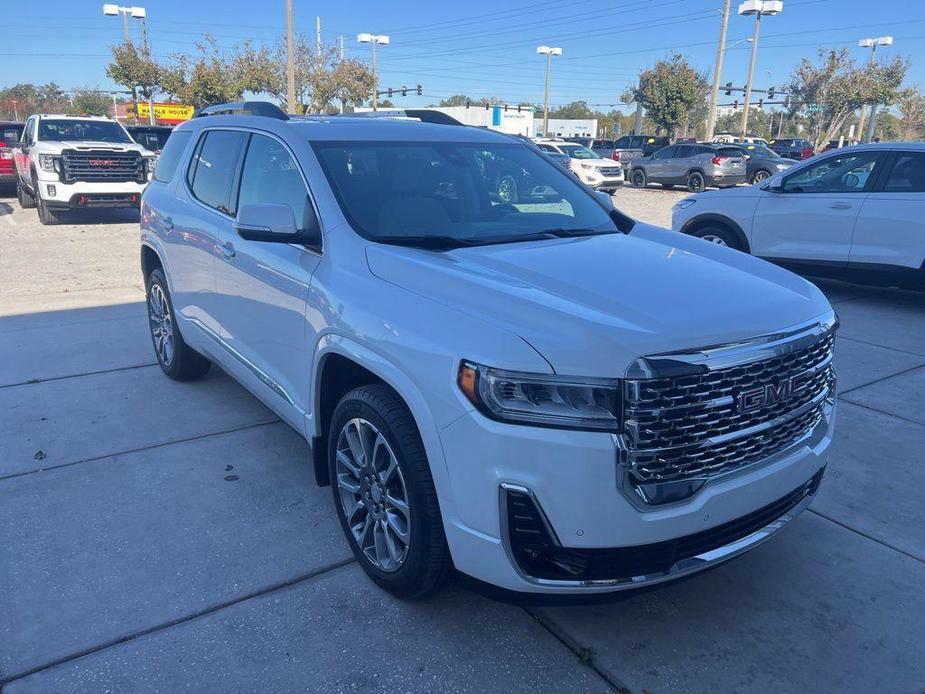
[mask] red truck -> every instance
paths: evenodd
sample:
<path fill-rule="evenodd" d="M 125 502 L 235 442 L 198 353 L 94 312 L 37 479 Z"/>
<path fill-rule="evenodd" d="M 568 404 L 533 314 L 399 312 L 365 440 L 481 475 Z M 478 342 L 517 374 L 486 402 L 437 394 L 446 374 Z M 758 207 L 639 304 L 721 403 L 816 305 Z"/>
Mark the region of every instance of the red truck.
<path fill-rule="evenodd" d="M 0 186 L 14 185 L 16 181 L 14 163 L 12 151 L 12 145 L 20 140 L 23 128 L 23 123 L 19 122 L 14 122 L 0 121 Z"/>

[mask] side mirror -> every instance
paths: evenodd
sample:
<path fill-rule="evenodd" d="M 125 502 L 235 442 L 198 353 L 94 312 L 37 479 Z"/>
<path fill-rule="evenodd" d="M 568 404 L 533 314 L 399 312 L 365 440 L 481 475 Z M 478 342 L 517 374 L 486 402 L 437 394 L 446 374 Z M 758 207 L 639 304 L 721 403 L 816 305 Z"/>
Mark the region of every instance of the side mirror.
<path fill-rule="evenodd" d="M 294 211 L 290 205 L 281 203 L 255 203 L 243 205 L 238 211 L 234 225 L 236 233 L 243 239 L 261 242 L 292 243 L 317 243 L 321 235 L 314 214 L 304 231 L 300 231 L 296 223 Z"/>
<path fill-rule="evenodd" d="M 767 184 L 763 189 L 769 192 L 774 193 L 784 193 L 783 180 L 777 180 Z"/>
<path fill-rule="evenodd" d="M 610 194 L 604 191 L 595 191 L 595 195 L 608 211 L 614 210 L 613 200 Z"/>

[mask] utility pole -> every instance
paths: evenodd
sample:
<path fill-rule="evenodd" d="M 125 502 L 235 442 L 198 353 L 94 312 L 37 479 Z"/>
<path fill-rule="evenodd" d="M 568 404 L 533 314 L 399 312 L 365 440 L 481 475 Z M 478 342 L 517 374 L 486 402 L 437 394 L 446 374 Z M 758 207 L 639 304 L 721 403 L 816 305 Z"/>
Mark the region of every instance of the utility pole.
<path fill-rule="evenodd" d="M 878 46 L 888 46 L 893 44 L 893 37 L 889 36 L 874 38 L 866 38 L 859 41 L 858 45 L 863 48 L 870 48 L 871 52 L 868 62 L 868 68 L 872 67 L 875 62 L 875 54 Z M 861 107 L 857 133 L 859 139 L 863 138 L 869 142 L 874 133 L 874 129 L 870 127 L 866 136 L 864 130 L 866 111 L 866 105 L 862 105 Z M 877 106 L 874 103 L 871 107 L 871 120 L 874 120 Z"/>
<path fill-rule="evenodd" d="M 722 13 L 721 31 L 711 93 L 711 98 L 705 137 L 706 142 L 712 140 L 714 134 L 716 121 L 716 113 L 719 89 L 726 49 L 727 34 L 730 11 L 730 4 L 731 0 L 724 0 L 724 5 Z"/>
<path fill-rule="evenodd" d="M 543 133 L 544 137 L 548 137 L 549 96 L 550 77 L 551 69 L 551 58 L 555 55 L 557 56 L 562 54 L 562 49 L 558 47 L 541 46 L 537 47 L 537 54 L 546 55 L 545 85 L 544 88 L 544 104 Z"/>
<path fill-rule="evenodd" d="M 744 99 L 744 106 L 741 123 L 742 137 L 747 136 L 747 129 L 750 107 L 751 96 L 760 30 L 762 16 L 773 16 L 779 14 L 783 9 L 783 0 L 746 0 L 739 6 L 738 15 L 754 15 L 756 20 L 753 38 L 748 78 Z"/>
<path fill-rule="evenodd" d="M 362 33 L 357 35 L 358 42 L 363 43 L 369 43 L 371 47 L 371 63 L 373 79 L 372 102 L 372 108 L 375 112 L 378 107 L 378 80 L 376 50 L 377 45 L 388 45 L 390 42 L 390 37 L 386 35 L 377 35 L 369 33 Z"/>
<path fill-rule="evenodd" d="M 124 36 L 124 40 L 126 44 L 130 41 L 128 21 L 128 13 L 123 12 L 122 15 L 123 20 Z"/>
<path fill-rule="evenodd" d="M 322 54 L 321 27 L 321 22 L 320 17 L 316 17 L 316 44 L 317 56 L 320 58 Z"/>
<path fill-rule="evenodd" d="M 149 94 L 148 102 L 149 106 L 149 124 L 153 126 L 156 122 L 153 98 L 153 84 L 148 86 Z M 148 41 L 148 35 L 146 25 L 146 13 L 141 19 L 144 52 L 150 57 L 150 51 Z"/>
<path fill-rule="evenodd" d="M 344 45 L 345 35 L 338 35 L 339 55 L 339 60 L 342 61 L 344 60 Z"/>
<path fill-rule="evenodd" d="M 293 0 L 286 0 L 287 24 L 287 107 L 288 113 L 295 113 L 295 103 L 296 95 L 295 78 L 293 24 Z"/>

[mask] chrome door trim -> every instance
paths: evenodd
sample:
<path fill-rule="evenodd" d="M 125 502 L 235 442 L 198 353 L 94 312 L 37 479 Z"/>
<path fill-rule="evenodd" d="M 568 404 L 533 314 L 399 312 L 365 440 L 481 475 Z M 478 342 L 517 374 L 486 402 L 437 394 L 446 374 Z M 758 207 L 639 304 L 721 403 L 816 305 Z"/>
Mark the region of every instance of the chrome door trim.
<path fill-rule="evenodd" d="M 265 372 L 224 340 L 216 333 L 196 318 L 188 318 L 188 320 L 227 352 L 246 368 L 260 381 L 276 394 L 301 413 L 305 414 L 285 389 Z"/>

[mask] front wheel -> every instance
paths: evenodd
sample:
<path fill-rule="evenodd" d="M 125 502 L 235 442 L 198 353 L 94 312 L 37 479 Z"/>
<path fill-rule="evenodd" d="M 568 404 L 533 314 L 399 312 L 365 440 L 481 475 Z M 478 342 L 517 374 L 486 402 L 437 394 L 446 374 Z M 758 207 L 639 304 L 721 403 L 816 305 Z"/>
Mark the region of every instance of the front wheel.
<path fill-rule="evenodd" d="M 423 443 L 411 413 L 394 391 L 383 383 L 356 388 L 343 397 L 334 412 L 328 438 L 328 465 L 337 514 L 352 551 L 365 572 L 379 586 L 400 597 L 420 598 L 434 591 L 445 581 L 451 567 L 438 501 Z"/>
<path fill-rule="evenodd" d="M 39 196 L 36 199 L 38 210 L 39 221 L 44 225 L 56 225 L 60 223 L 61 212 L 49 208 L 46 202 Z"/>
<path fill-rule="evenodd" d="M 647 185 L 647 177 L 645 171 L 641 169 L 635 169 L 632 174 L 631 179 L 633 187 L 640 188 L 645 188 Z"/>
<path fill-rule="evenodd" d="M 703 175 L 698 172 L 693 172 L 688 175 L 686 186 L 691 193 L 697 193 L 702 192 L 705 188 L 705 181 Z"/>
<path fill-rule="evenodd" d="M 738 250 L 744 250 L 741 243 L 735 234 L 725 227 L 717 226 L 706 226 L 695 230 L 692 235 L 714 244 L 724 246 Z"/>

